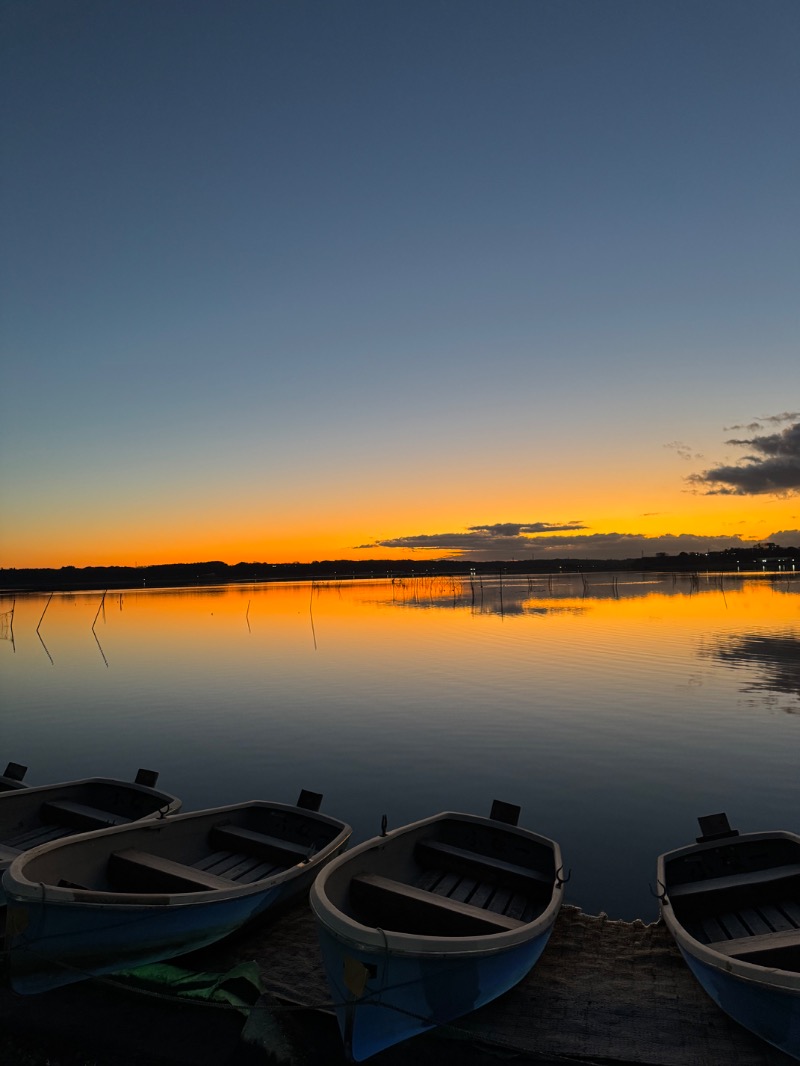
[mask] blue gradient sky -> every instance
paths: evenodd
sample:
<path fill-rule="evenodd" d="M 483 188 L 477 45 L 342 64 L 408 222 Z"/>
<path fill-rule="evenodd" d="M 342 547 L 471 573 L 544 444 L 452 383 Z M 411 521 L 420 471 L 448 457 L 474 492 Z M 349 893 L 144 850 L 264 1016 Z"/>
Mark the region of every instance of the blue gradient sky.
<path fill-rule="evenodd" d="M 406 555 L 419 544 L 441 556 L 457 535 L 477 531 L 476 551 L 513 553 L 494 539 L 497 525 L 533 526 L 530 551 L 618 555 L 774 537 L 800 544 L 799 332 L 800 320 L 800 7 L 795 0 L 651 2 L 404 0 L 316 2 L 12 0 L 3 4 L 2 454 L 0 566 Z M 759 476 L 777 433 L 786 468 L 778 482 Z M 755 474 L 736 483 L 713 473 L 743 464 Z"/>

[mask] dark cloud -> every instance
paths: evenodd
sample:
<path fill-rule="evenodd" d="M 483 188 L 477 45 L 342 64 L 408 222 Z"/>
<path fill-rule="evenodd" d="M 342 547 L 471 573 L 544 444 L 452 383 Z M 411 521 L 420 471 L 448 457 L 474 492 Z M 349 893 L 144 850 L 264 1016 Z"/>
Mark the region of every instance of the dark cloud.
<path fill-rule="evenodd" d="M 746 455 L 740 463 L 735 465 L 721 465 L 690 476 L 686 481 L 712 495 L 788 495 L 800 492 L 800 420 L 779 431 L 770 434 L 727 440 L 728 445 L 751 448 L 751 454 Z M 787 413 L 762 420 L 777 423 L 796 416 Z"/>
<path fill-rule="evenodd" d="M 507 560 L 515 558 L 560 559 L 572 558 L 591 559 L 625 559 L 645 555 L 652 556 L 660 552 L 672 555 L 682 553 L 702 553 L 730 548 L 750 548 L 755 544 L 737 535 L 711 537 L 692 534 L 653 536 L 623 533 L 583 534 L 577 531 L 585 527 L 578 524 L 530 523 L 470 526 L 466 533 L 419 534 L 388 539 L 357 546 L 361 549 L 391 548 L 413 552 L 421 550 L 439 553 L 440 557 L 454 556 L 482 560 Z M 506 535 L 503 531 L 510 525 L 514 529 L 542 526 L 563 531 L 546 535 Z M 800 534 L 788 534 L 769 538 L 784 543 L 800 543 Z"/>
<path fill-rule="evenodd" d="M 756 421 L 746 424 L 739 424 L 723 427 L 724 431 L 727 432 L 745 430 L 751 432 L 757 432 L 764 429 L 763 423 Z"/>
<path fill-rule="evenodd" d="M 580 530 L 587 527 L 578 522 L 554 523 L 541 522 L 507 522 L 472 526 L 462 533 L 450 532 L 431 534 L 423 533 L 384 540 L 357 546 L 362 549 L 370 549 L 378 547 L 396 548 L 406 550 L 431 550 L 459 554 L 481 555 L 485 557 L 510 558 L 518 554 L 534 551 L 539 541 L 527 535 L 547 532 Z"/>
<path fill-rule="evenodd" d="M 491 536 L 516 536 L 523 534 L 568 531 L 586 529 L 585 525 L 578 521 L 571 521 L 564 523 L 540 522 L 530 523 L 498 523 L 490 525 L 478 525 L 467 528 L 472 533 L 487 534 Z"/>
<path fill-rule="evenodd" d="M 777 425 L 788 421 L 792 421 L 800 418 L 800 412 L 785 412 L 780 414 L 761 417 L 747 424 L 740 424 L 724 427 L 725 432 L 737 430 L 746 430 L 750 432 L 757 432 L 763 429 L 765 425 Z"/>

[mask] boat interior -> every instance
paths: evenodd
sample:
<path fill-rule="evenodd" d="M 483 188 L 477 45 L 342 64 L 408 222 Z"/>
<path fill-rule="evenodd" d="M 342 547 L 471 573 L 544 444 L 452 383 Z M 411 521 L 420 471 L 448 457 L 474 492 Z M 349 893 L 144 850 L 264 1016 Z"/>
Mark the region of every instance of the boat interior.
<path fill-rule="evenodd" d="M 783 837 L 756 841 L 738 841 L 692 852 L 671 861 L 666 868 L 668 897 L 676 918 L 693 938 L 714 950 L 749 963 L 800 972 L 800 845 Z"/>
<path fill-rule="evenodd" d="M 315 852 L 328 844 L 336 833 L 331 833 L 300 841 L 231 823 L 211 825 L 205 837 L 204 854 L 187 862 L 182 862 L 141 849 L 125 848 L 110 854 L 108 860 L 108 881 L 113 891 L 143 893 L 178 893 L 230 889 L 233 884 L 250 884 L 274 877 L 300 864 L 308 862 Z"/>
<path fill-rule="evenodd" d="M 4 796 L 0 808 L 0 858 L 8 860 L 23 852 L 42 844 L 75 834 L 127 824 L 178 805 L 167 796 L 138 790 L 124 783 L 98 780 L 88 780 L 42 790 L 22 788 Z M 140 770 L 135 782 L 151 788 L 157 776 Z"/>
<path fill-rule="evenodd" d="M 528 837 L 509 833 L 501 828 L 467 822 L 451 821 L 436 824 L 428 831 L 414 837 L 403 868 L 381 864 L 350 877 L 347 911 L 362 924 L 417 935 L 459 937 L 482 936 L 516 929 L 537 919 L 551 903 L 556 874 L 552 849 Z"/>
<path fill-rule="evenodd" d="M 343 831 L 341 823 L 291 808 L 256 804 L 222 812 L 211 812 L 205 817 L 180 816 L 100 839 L 88 837 L 70 843 L 65 851 L 47 852 L 25 865 L 25 877 L 30 881 L 48 883 L 72 889 L 118 893 L 173 894 L 225 889 L 258 882 L 278 875 L 309 860 Z"/>

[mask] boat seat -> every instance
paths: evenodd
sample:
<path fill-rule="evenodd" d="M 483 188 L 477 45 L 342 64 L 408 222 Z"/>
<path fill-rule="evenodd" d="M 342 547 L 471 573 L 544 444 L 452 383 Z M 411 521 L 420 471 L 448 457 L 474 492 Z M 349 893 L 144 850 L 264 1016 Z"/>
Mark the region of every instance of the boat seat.
<path fill-rule="evenodd" d="M 155 854 L 134 849 L 126 849 L 110 854 L 108 866 L 109 879 L 117 885 L 119 891 L 165 893 L 206 891 L 214 889 L 230 889 L 233 884 L 231 880 Z"/>
<path fill-rule="evenodd" d="M 800 863 L 754 871 L 745 872 L 674 885 L 667 890 L 666 894 L 669 899 L 679 898 L 730 889 L 741 888 L 769 883 L 800 876 Z"/>
<path fill-rule="evenodd" d="M 745 959 L 748 955 L 779 948 L 800 947 L 800 929 L 788 929 L 769 933 L 711 942 L 705 946 L 711 949 L 732 956 Z"/>
<path fill-rule="evenodd" d="M 209 834 L 212 846 L 276 861 L 288 865 L 295 865 L 308 860 L 311 849 L 311 844 L 299 844 L 232 824 L 214 825 Z"/>
<path fill-rule="evenodd" d="M 524 922 L 461 902 L 378 875 L 364 874 L 352 877 L 350 884 L 351 899 L 356 908 L 361 908 L 369 923 L 397 931 L 439 936 L 476 936 L 513 930 L 523 926 Z"/>
<path fill-rule="evenodd" d="M 491 877 L 505 884 L 517 883 L 524 887 L 542 886 L 552 887 L 554 879 L 539 871 L 445 843 L 434 839 L 419 841 L 416 846 L 416 855 L 424 864 L 441 866 L 443 861 L 447 869 Z"/>
<path fill-rule="evenodd" d="M 128 817 L 115 814 L 111 812 L 83 804 L 64 799 L 54 799 L 43 802 L 41 809 L 41 816 L 44 821 L 67 826 L 77 829 L 94 830 L 117 825 L 127 824 L 132 820 Z"/>

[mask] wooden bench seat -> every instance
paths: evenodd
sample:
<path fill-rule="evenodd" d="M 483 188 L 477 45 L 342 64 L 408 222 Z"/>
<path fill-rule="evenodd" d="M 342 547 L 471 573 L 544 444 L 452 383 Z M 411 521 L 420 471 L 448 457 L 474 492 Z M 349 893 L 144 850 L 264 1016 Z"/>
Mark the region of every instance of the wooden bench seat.
<path fill-rule="evenodd" d="M 350 884 L 351 901 L 364 914 L 368 923 L 401 932 L 417 933 L 421 935 L 461 936 L 475 936 L 512 930 L 523 926 L 525 922 L 495 913 L 378 875 L 364 874 L 353 877 Z"/>
<path fill-rule="evenodd" d="M 232 824 L 213 826 L 210 835 L 212 846 L 271 860 L 287 866 L 295 865 L 308 860 L 311 847 L 307 844 L 299 844 Z"/>
<path fill-rule="evenodd" d="M 779 948 L 800 947 L 800 929 L 790 929 L 745 937 L 715 941 L 705 946 L 727 955 L 745 959 L 747 955 L 759 953 Z"/>
<path fill-rule="evenodd" d="M 118 891 L 165 893 L 206 891 L 214 889 L 230 889 L 233 884 L 232 880 L 154 854 L 136 849 L 126 849 L 110 854 L 108 867 L 109 877 L 118 887 Z"/>
<path fill-rule="evenodd" d="M 131 819 L 127 817 L 87 805 L 64 799 L 54 799 L 43 802 L 41 810 L 41 816 L 44 821 L 66 826 L 77 829 L 94 830 L 129 823 Z"/>
<path fill-rule="evenodd" d="M 800 876 L 800 864 L 789 865 L 754 871 L 734 874 L 675 885 L 671 886 L 667 891 L 668 898 L 673 899 L 719 891 L 769 883 Z"/>
<path fill-rule="evenodd" d="M 429 865 L 443 865 L 448 869 L 488 877 L 507 885 L 515 884 L 525 888 L 540 886 L 552 887 L 554 881 L 542 872 L 526 867 L 432 839 L 419 841 L 416 846 L 416 854 L 420 861 Z"/>

